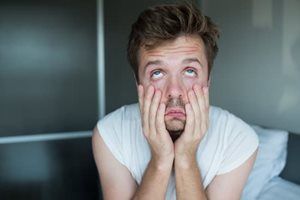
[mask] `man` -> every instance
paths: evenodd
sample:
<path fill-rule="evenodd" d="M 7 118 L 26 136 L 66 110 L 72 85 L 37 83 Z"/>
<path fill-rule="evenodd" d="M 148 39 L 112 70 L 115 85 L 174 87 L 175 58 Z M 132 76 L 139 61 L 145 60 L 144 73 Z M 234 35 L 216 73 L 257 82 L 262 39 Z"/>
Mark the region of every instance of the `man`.
<path fill-rule="evenodd" d="M 134 72 L 138 90 L 139 104 L 124 106 L 100 120 L 94 130 L 93 139 L 93 148 L 94 156 L 99 173 L 104 199 L 228 199 L 232 200 L 240 198 L 242 191 L 255 160 L 258 144 L 257 137 L 251 128 L 241 120 L 224 110 L 209 105 L 209 77 L 212 65 L 218 49 L 216 41 L 219 35 L 216 25 L 207 17 L 202 15 L 196 7 L 188 4 L 176 5 L 162 5 L 150 8 L 141 13 L 137 21 L 133 24 L 128 45 L 128 58 Z"/>

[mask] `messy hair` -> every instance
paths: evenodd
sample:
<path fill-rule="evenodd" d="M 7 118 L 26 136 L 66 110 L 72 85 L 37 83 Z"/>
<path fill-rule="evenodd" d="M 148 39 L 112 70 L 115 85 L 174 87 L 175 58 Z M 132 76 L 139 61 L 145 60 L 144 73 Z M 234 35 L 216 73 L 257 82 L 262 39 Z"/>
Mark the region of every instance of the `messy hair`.
<path fill-rule="evenodd" d="M 208 62 L 208 73 L 210 74 L 213 63 L 214 60 L 218 51 L 217 40 L 219 37 L 219 31 L 217 26 L 212 22 L 210 18 L 202 14 L 195 4 L 188 3 L 181 4 L 167 4 L 151 7 L 143 11 L 139 16 L 136 22 L 132 26 L 127 48 L 127 56 L 134 73 L 137 82 L 139 83 L 138 71 L 139 61 L 139 51 L 142 46 L 147 49 L 151 49 L 160 45 L 164 42 L 174 40 L 180 36 L 185 35 L 195 35 L 200 37 L 204 41 L 206 57 Z"/>

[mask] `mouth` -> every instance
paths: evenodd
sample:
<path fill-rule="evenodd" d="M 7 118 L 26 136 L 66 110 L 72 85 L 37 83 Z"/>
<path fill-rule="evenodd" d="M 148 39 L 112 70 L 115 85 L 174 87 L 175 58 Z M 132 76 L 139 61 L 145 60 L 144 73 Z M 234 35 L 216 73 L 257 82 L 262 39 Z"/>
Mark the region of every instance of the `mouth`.
<path fill-rule="evenodd" d="M 178 108 L 173 108 L 167 109 L 166 113 L 165 114 L 166 117 L 177 118 L 185 118 L 186 115 L 184 109 L 180 108 L 176 107 Z"/>

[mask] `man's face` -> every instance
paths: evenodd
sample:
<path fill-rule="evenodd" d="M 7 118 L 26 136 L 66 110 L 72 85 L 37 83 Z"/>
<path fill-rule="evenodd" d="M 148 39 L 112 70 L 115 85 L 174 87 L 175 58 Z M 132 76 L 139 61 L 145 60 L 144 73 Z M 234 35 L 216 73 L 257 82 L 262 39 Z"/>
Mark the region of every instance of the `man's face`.
<path fill-rule="evenodd" d="M 139 60 L 139 77 L 140 83 L 145 89 L 150 85 L 154 86 L 155 89 L 159 89 L 162 93 L 162 97 L 161 102 L 166 103 L 165 121 L 166 127 L 168 131 L 181 131 L 184 129 L 186 117 L 184 104 L 188 103 L 187 91 L 192 90 L 193 85 L 200 85 L 200 87 L 207 86 L 208 84 L 208 64 L 205 52 L 205 47 L 201 38 L 194 36 L 181 36 L 174 40 L 175 41 L 166 42 L 150 50 L 143 48 L 140 49 Z"/>

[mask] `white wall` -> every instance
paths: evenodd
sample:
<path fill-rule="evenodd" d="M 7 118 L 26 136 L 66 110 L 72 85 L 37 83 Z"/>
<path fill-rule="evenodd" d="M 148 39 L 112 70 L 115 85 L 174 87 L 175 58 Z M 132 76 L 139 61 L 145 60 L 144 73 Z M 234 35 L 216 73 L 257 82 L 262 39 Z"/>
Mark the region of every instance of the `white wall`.
<path fill-rule="evenodd" d="M 219 24 L 222 33 L 219 44 L 220 50 L 215 63 L 212 76 L 212 86 L 211 95 L 212 103 L 229 110 L 248 122 L 275 128 L 279 128 L 288 130 L 292 132 L 300 133 L 300 18 L 300 1 L 296 0 L 283 0 L 279 1 L 269 0 L 257 0 L 247 1 L 231 0 L 225 1 L 209 0 L 204 0 L 201 4 L 202 8 L 206 14 Z"/>

